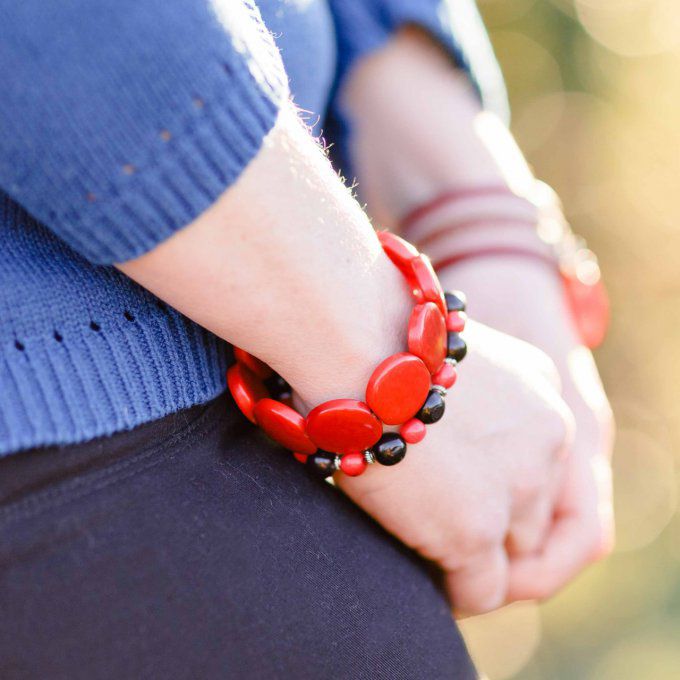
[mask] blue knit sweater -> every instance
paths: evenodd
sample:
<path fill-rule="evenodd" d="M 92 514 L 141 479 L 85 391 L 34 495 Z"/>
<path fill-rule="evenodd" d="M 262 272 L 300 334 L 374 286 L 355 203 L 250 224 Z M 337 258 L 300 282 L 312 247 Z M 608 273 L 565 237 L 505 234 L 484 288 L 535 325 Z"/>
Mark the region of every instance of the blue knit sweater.
<path fill-rule="evenodd" d="M 406 22 L 421 24 L 445 44 L 458 64 L 469 70 L 490 106 L 504 107 L 502 83 L 472 0 L 293 0 L 62 0 L 54 4 L 43 0 L 0 0 L 0 455 L 38 446 L 73 443 L 120 431 L 214 397 L 224 389 L 227 345 L 127 279 L 111 266 L 146 252 L 197 217 L 236 179 L 256 153 L 289 94 L 320 126 L 333 106 L 333 92 L 355 59 L 381 45 L 395 28 Z"/>

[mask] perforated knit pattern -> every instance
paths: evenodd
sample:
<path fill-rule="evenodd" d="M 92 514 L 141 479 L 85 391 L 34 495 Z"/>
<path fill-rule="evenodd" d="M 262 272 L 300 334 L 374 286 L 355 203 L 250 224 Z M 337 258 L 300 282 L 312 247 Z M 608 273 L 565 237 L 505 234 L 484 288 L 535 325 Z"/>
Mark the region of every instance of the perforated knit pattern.
<path fill-rule="evenodd" d="M 129 428 L 189 406 L 210 400 L 224 390 L 227 345 L 177 312 L 110 267 L 97 267 L 87 262 L 6 197 L 0 200 L 0 249 L 13 263 L 10 273 L 4 257 L 0 262 L 0 454 L 44 444 L 77 442 Z M 37 280 L 44 287 L 41 297 L 36 295 L 32 283 Z M 11 275 L 12 294 L 8 287 Z"/>

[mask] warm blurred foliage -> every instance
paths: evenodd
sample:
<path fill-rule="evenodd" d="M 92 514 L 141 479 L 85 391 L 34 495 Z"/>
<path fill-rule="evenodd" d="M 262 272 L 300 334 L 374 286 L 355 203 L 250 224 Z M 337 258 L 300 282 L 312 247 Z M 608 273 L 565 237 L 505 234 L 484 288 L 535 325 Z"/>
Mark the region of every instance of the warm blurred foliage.
<path fill-rule="evenodd" d="M 560 192 L 571 221 L 598 253 L 613 301 L 613 327 L 605 346 L 596 353 L 618 422 L 615 470 L 618 546 L 613 558 L 591 569 L 551 603 L 541 606 L 521 605 L 464 623 L 466 637 L 482 671 L 493 680 L 515 677 L 530 680 L 660 680 L 680 678 L 680 517 L 677 512 L 678 468 L 680 454 L 680 0 L 478 0 L 508 83 L 513 113 L 513 129 L 537 173 Z"/>

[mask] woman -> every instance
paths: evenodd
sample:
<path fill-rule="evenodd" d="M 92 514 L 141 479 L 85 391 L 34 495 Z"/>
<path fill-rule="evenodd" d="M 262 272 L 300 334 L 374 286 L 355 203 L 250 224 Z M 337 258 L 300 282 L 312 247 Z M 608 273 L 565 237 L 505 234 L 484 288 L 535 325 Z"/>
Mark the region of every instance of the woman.
<path fill-rule="evenodd" d="M 3 193 L 1 227 L 0 553 L 2 557 L 0 659 L 1 677 L 346 677 L 427 678 L 475 676 L 448 609 L 477 614 L 518 599 L 547 597 L 611 545 L 611 517 L 608 493 L 609 412 L 590 355 L 581 344 L 552 265 L 516 253 L 540 249 L 532 178 L 500 117 L 504 101 L 497 71 L 473 6 L 402 0 L 223 1 L 63 2 L 53 8 L 32 0 L 2 5 L 0 64 L 2 71 L 0 181 Z M 324 131 L 377 223 L 409 232 L 441 266 L 442 283 L 468 290 L 473 317 L 533 342 L 552 356 L 561 376 L 542 351 L 475 323 L 466 330 L 471 351 L 443 418 L 397 467 L 372 466 L 362 477 L 335 476 L 344 495 L 314 479 L 248 422 L 224 393 L 231 342 L 270 364 L 294 389 L 297 406 L 305 412 L 330 398 L 363 398 L 367 378 L 382 359 L 403 349 L 412 303 L 399 273 L 384 255 L 366 214 L 340 180 L 289 101 L 290 94 L 309 124 Z M 474 229 L 444 229 L 465 215 Z"/>

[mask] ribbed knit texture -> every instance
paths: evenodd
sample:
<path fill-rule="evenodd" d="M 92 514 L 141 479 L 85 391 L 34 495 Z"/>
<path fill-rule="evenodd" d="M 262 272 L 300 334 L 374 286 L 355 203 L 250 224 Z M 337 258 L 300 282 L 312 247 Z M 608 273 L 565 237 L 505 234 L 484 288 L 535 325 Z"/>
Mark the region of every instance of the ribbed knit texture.
<path fill-rule="evenodd" d="M 224 389 L 227 358 L 227 345 L 148 293 L 111 267 L 97 267 L 87 262 L 7 198 L 0 200 L 0 245 L 13 259 L 12 275 L 14 294 L 7 296 L 7 276 L 3 268 L 0 313 L 0 454 L 41 444 L 82 441 L 132 427 L 186 407 L 210 400 Z M 33 283 L 39 281 L 43 292 L 38 299 Z"/>
<path fill-rule="evenodd" d="M 441 29 L 440 0 L 312 0 L 303 4 L 281 0 L 249 0 L 29 0 L 0 0 L 0 455 L 42 445 L 76 443 L 132 427 L 212 398 L 224 390 L 229 346 L 143 290 L 111 266 L 146 252 L 193 220 L 236 180 L 261 146 L 292 86 L 295 102 L 308 111 L 310 121 L 323 120 L 338 78 L 358 57 L 382 43 L 400 22 L 419 22 L 442 40 L 463 67 L 475 64 L 458 45 L 452 31 Z M 473 0 L 461 0 L 470 11 Z M 277 46 L 267 28 L 272 24 Z"/>

